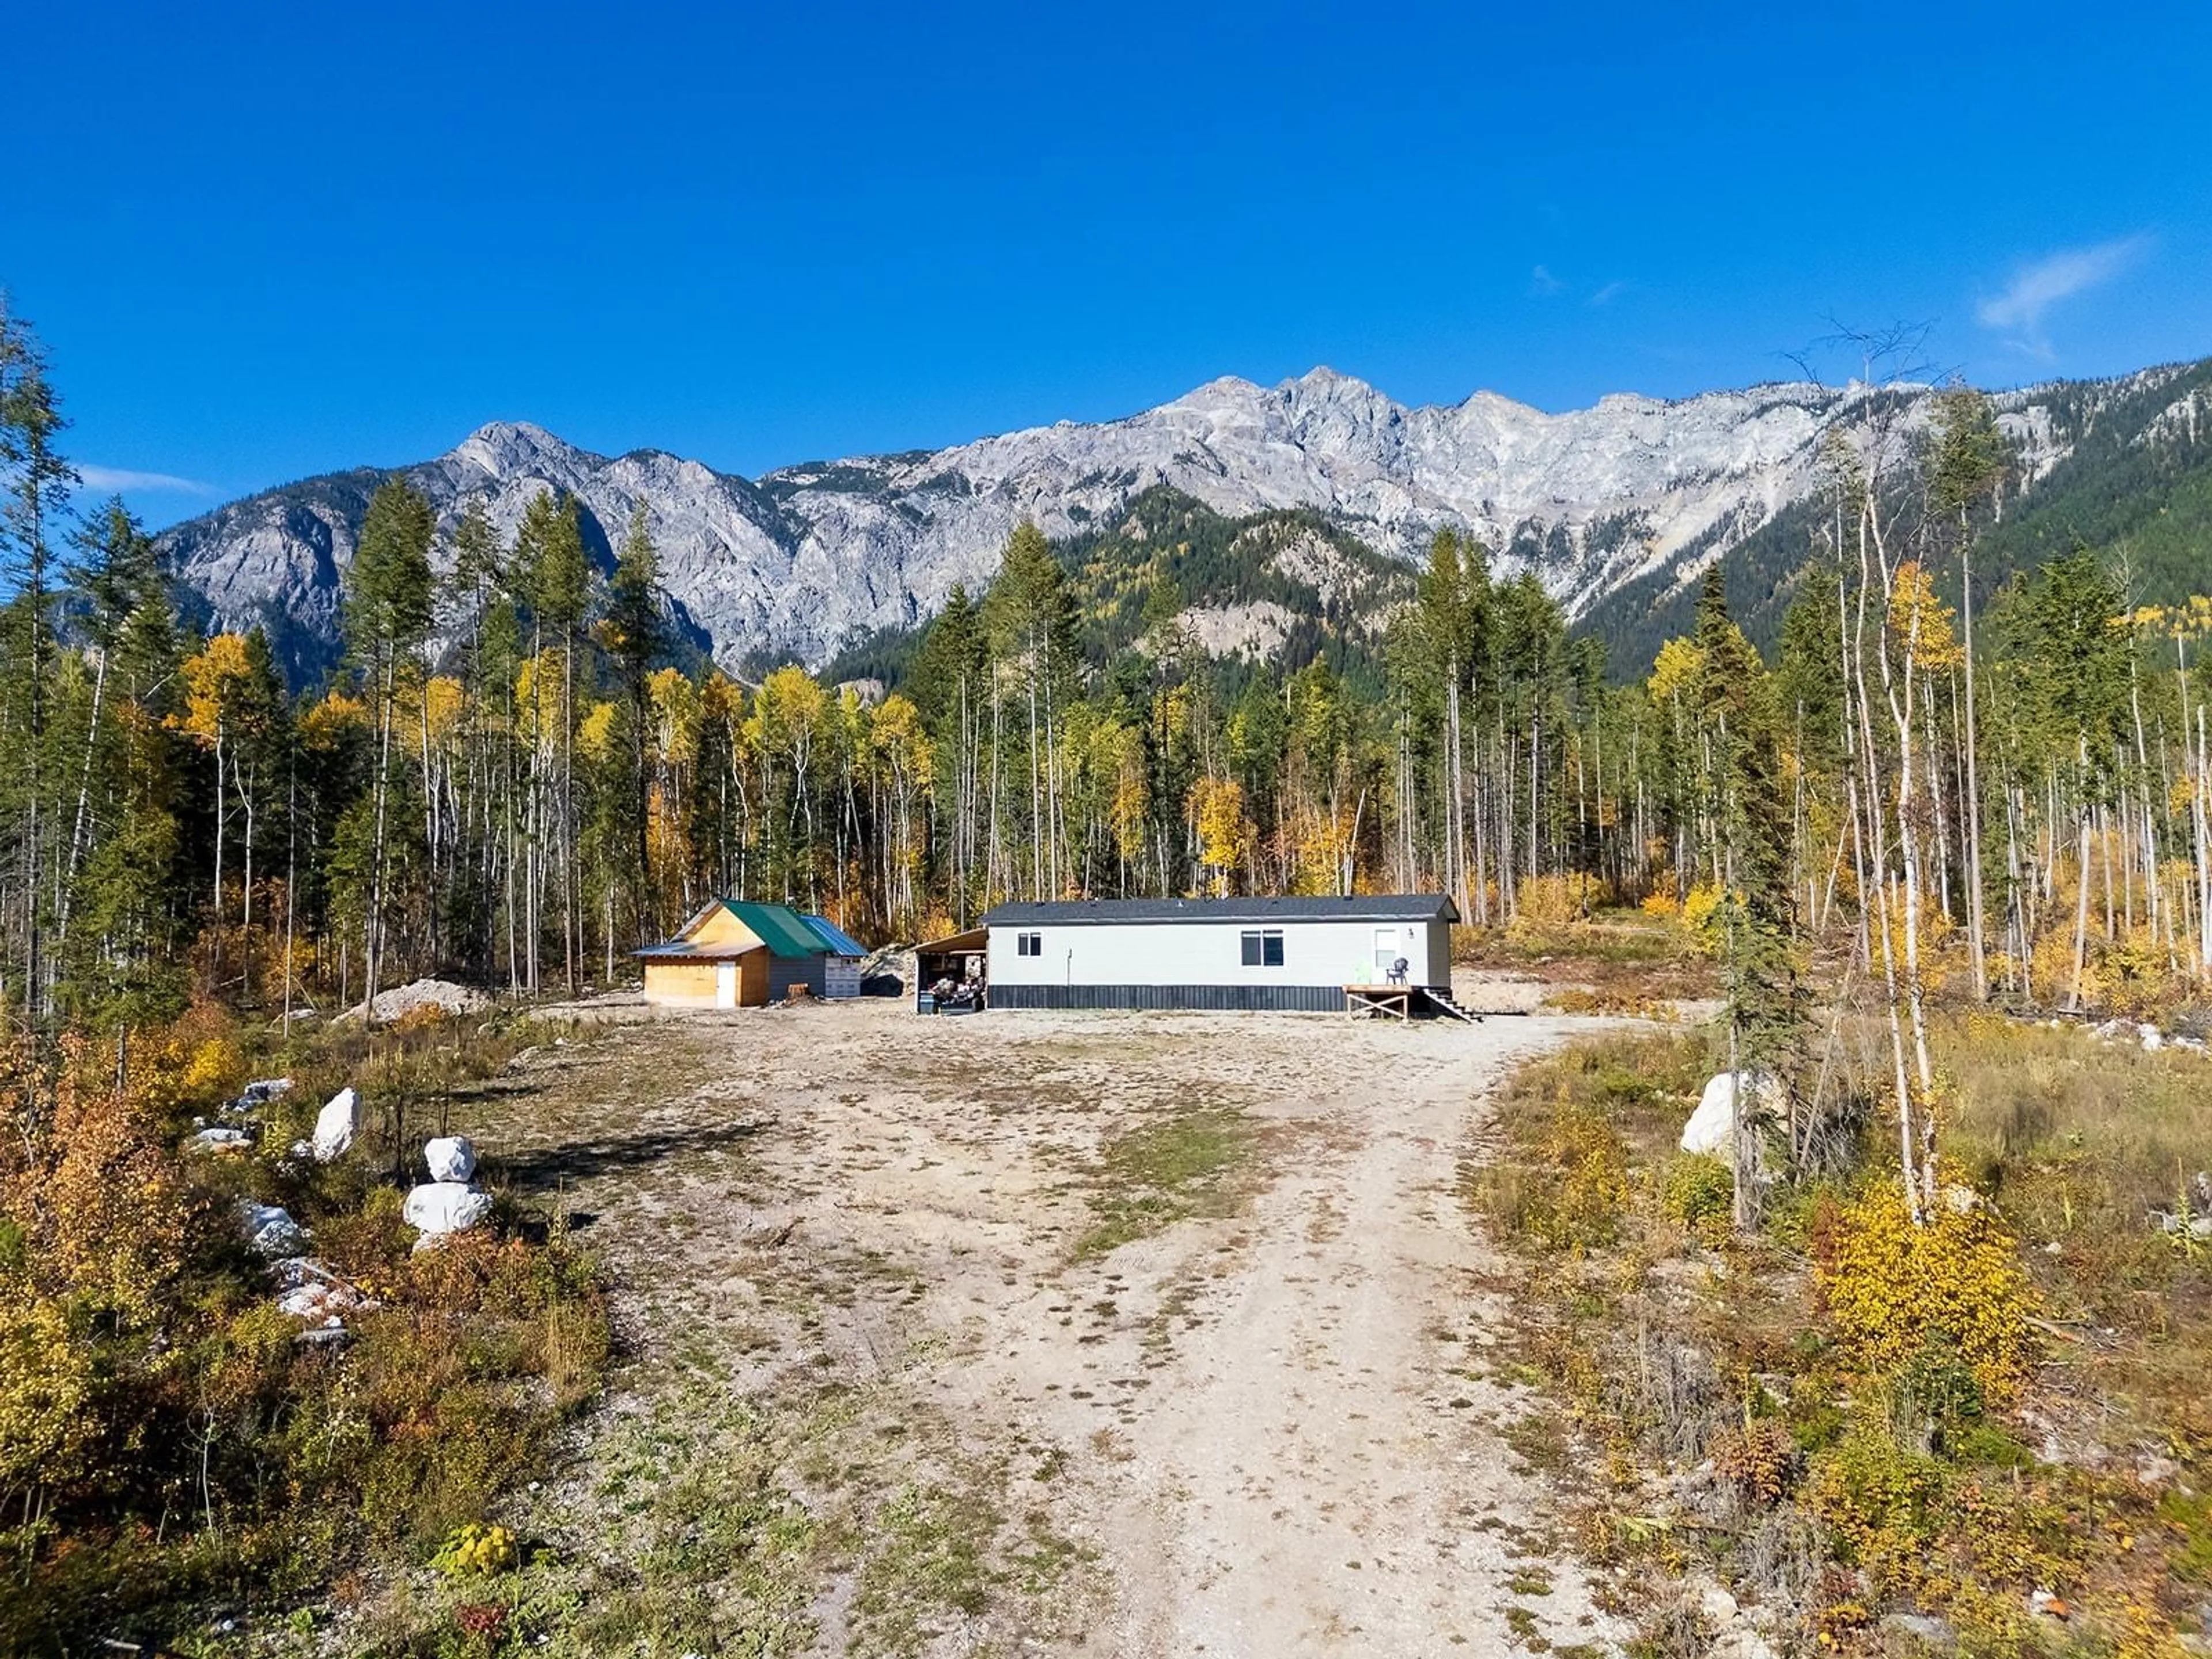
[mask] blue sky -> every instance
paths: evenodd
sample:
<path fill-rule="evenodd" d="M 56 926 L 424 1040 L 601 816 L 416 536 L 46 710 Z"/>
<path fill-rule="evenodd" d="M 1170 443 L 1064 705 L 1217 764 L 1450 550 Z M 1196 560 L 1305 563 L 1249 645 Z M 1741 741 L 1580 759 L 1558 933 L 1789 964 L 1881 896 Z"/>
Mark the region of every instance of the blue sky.
<path fill-rule="evenodd" d="M 939 445 L 1026 424 L 1127 414 L 1225 373 L 1269 383 L 1323 362 L 1410 401 L 1453 401 L 1483 387 L 1557 410 L 1622 389 L 1668 396 L 1779 377 L 1829 323 L 1931 322 L 1929 362 L 1990 386 L 2212 354 L 2212 156 L 2202 125 L 2212 9 L 2200 5 L 1472 6 L 1149 6 L 660 8 L 40 6 L 10 21 L 6 164 L 0 167 L 0 282 L 46 340 L 74 421 L 70 455 L 159 523 L 261 486 L 346 465 L 424 459 L 489 418 L 528 418 L 605 453 L 654 445 L 746 473 L 820 456 Z"/>

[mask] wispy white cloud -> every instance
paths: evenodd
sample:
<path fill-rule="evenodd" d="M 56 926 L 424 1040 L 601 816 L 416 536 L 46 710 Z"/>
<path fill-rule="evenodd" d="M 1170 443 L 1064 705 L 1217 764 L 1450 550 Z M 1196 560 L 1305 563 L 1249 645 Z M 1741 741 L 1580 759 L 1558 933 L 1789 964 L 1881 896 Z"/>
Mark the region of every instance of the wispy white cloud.
<path fill-rule="evenodd" d="M 1529 283 L 1529 293 L 1539 297 L 1548 297 L 1560 292 L 1565 284 L 1551 273 L 1544 264 L 1539 264 L 1534 267 Z"/>
<path fill-rule="evenodd" d="M 1606 283 L 1591 295 L 1587 303 L 1593 307 L 1601 307 L 1608 306 L 1623 295 L 1630 291 L 1632 285 L 1625 280 L 1614 280 Z"/>
<path fill-rule="evenodd" d="M 80 462 L 75 467 L 85 488 L 100 492 L 162 492 L 210 496 L 219 494 L 216 485 L 165 473 L 111 467 Z"/>
<path fill-rule="evenodd" d="M 2136 264 L 2150 250 L 2154 239 L 2146 233 L 2091 246 L 2057 251 L 2019 267 L 2004 289 L 1978 302 L 1976 315 L 1983 327 L 2011 335 L 2013 345 L 2035 355 L 2048 357 L 2051 350 L 2044 326 L 2047 314 L 2057 306 L 2113 280 Z"/>

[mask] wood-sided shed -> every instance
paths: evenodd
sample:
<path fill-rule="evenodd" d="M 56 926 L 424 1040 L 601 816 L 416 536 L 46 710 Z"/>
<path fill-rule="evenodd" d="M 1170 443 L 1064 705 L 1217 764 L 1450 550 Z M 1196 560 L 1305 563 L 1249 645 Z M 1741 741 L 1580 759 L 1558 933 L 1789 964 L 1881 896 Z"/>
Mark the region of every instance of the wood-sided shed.
<path fill-rule="evenodd" d="M 763 1006 L 789 995 L 794 985 L 817 997 L 826 994 L 830 944 L 799 913 L 782 905 L 718 898 L 701 908 L 672 939 L 633 953 L 642 963 L 646 1000 L 665 1006 L 705 1007 Z"/>

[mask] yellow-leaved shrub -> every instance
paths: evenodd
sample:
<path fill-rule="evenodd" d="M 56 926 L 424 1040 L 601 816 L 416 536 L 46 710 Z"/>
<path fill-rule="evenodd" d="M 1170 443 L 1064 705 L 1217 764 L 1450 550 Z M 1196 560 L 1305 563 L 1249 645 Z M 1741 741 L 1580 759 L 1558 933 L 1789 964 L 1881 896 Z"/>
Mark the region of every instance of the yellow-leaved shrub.
<path fill-rule="evenodd" d="M 1680 913 L 1683 922 L 1692 933 L 1702 933 L 1710 922 L 1723 897 L 1723 890 L 1717 884 L 1702 882 L 1693 885 L 1683 899 Z"/>
<path fill-rule="evenodd" d="M 1561 928 L 1585 920 L 1591 912 L 1608 907 L 1613 900 L 1610 884 L 1587 876 L 1555 873 L 1523 877 L 1514 888 L 1516 908 L 1515 926 L 1520 928 Z"/>
<path fill-rule="evenodd" d="M 1878 1589 L 1891 1590 L 1923 1585 L 1931 1565 L 1931 1551 L 1941 1534 L 1948 1481 L 1943 1463 L 1932 1455 L 1899 1446 L 1884 1431 L 1863 1425 L 1814 1462 L 1805 1482 L 1804 1504 L 1828 1529 L 1843 1557 L 1865 1571 Z"/>
<path fill-rule="evenodd" d="M 72 1343 L 65 1311 L 56 1301 L 0 1293 L 0 1492 L 13 1496 L 47 1483 L 64 1483 L 76 1477 L 82 1452 L 97 1431 L 87 1408 L 97 1389 L 94 1357 L 85 1347 Z"/>
<path fill-rule="evenodd" d="M 1934 1340 L 1953 1345 L 1990 1401 L 2015 1397 L 2037 1353 L 2031 1320 L 2037 1304 L 2014 1242 L 1985 1206 L 1942 1206 L 1921 1225 L 1913 1224 L 1899 1187 L 1886 1182 L 1846 1209 L 1825 1240 L 1815 1261 L 1816 1285 L 1838 1332 L 1863 1365 L 1884 1372 L 1908 1363 Z"/>
<path fill-rule="evenodd" d="M 235 1043 L 226 1037 L 216 1037 L 197 1044 L 183 1073 L 182 1089 L 185 1098 L 192 1102 L 211 1103 L 230 1097 L 244 1085 L 246 1068 Z"/>

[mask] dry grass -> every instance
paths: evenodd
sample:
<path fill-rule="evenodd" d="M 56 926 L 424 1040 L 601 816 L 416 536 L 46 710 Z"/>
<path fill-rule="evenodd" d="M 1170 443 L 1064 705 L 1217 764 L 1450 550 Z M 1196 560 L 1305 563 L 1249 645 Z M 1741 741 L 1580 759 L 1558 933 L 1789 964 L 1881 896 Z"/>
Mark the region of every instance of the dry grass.
<path fill-rule="evenodd" d="M 2075 1407 L 2057 1414 L 2069 1427 L 2094 1417 L 2099 1437 L 2158 1444 L 2172 1438 L 2212 1439 L 2212 1405 L 2203 1381 L 2212 1356 L 2212 1244 L 2162 1231 L 2163 1215 L 2203 1216 L 2203 1173 L 2212 1169 L 2212 1060 L 2183 1050 L 2147 1053 L 2133 1043 L 2102 1043 L 2078 1029 L 2053 1030 L 1985 1016 L 1961 1016 L 1942 1022 L 1938 1060 L 1955 1086 L 1955 1107 L 1945 1145 L 1960 1168 L 2023 1238 L 2027 1262 L 2051 1310 L 2063 1379 Z"/>
<path fill-rule="evenodd" d="M 1937 1060 L 1956 1086 L 1957 1105 L 1947 1146 L 1980 1183 L 2014 1204 L 2038 1201 L 2033 1182 L 2021 1178 L 2043 1170 L 2071 1170 L 2088 1179 L 2092 1208 L 2073 1206 L 2073 1218 L 2100 1228 L 2125 1220 L 2140 1224 L 2152 1208 L 2172 1209 L 2179 1183 L 2212 1164 L 2212 1060 L 2184 1049 L 2145 1052 L 2133 1042 L 2100 1042 L 2075 1027 L 2055 1030 L 1989 1015 L 1959 1015 L 1939 1024 Z M 2068 1210 L 2062 1206 L 2049 1229 L 2042 1236 L 2060 1237 L 2068 1229 Z"/>
<path fill-rule="evenodd" d="M 1843 1652 L 1883 1652 L 1885 1611 L 1939 1613 L 1970 1649 L 2029 1654 L 2107 1642 L 2158 1655 L 2200 1624 L 2212 1571 L 2212 1415 L 2202 1380 L 2212 1363 L 2212 1263 L 2160 1231 L 2154 1218 L 2212 1157 L 2212 1064 L 2196 1054 L 2101 1046 L 2087 1034 L 1946 1012 L 1936 1036 L 1946 1078 L 1945 1158 L 1982 1194 L 1996 1237 L 2010 1239 L 2047 1312 L 2040 1364 L 2016 1408 L 1983 1391 L 1954 1355 L 1934 1342 L 1901 1364 L 1869 1364 L 1832 1322 L 1814 1282 L 1856 1195 L 1893 1182 L 1880 1098 L 1887 1036 L 1878 1025 L 1845 1022 L 1827 1079 L 1850 1155 L 1770 1193 L 1766 1231 L 1742 1240 L 1703 1219 L 1713 1185 L 1674 1145 L 1712 1059 L 1703 1035 L 1595 1040 L 1524 1069 L 1499 1101 L 1502 1156 L 1468 1175 L 1467 1193 L 1520 1261 L 1514 1355 L 1581 1426 L 1575 1455 L 1560 1461 L 1584 1553 L 1622 1572 L 1624 1600 L 1673 1608 L 1658 1579 L 1728 1583 L 1779 1640 Z M 2029 1616 L 2027 1595 L 2041 1586 L 2071 1599 L 2073 1625 Z M 1648 1651 L 1682 1651 L 1688 1626 L 1661 1616 L 1646 1628 Z"/>
<path fill-rule="evenodd" d="M 1233 1215 L 1250 1188 L 1249 1164 L 1259 1139 L 1254 1126 L 1238 1112 L 1220 1109 L 1196 1109 L 1126 1132 L 1106 1144 L 1096 1165 L 1090 1201 L 1095 1221 L 1074 1245 L 1077 1258 L 1095 1257 L 1191 1217 Z"/>
<path fill-rule="evenodd" d="M 1540 922 L 1526 920 L 1502 928 L 1455 927 L 1453 931 L 1454 963 L 1474 968 L 1512 971 L 1573 987 L 1604 1002 L 1606 1012 L 1656 1007 L 1672 1000 L 1707 999 L 1717 994 L 1718 981 L 1714 962 L 1698 951 L 1690 935 L 1679 924 L 1630 909 L 1596 910 L 1589 919 Z"/>

